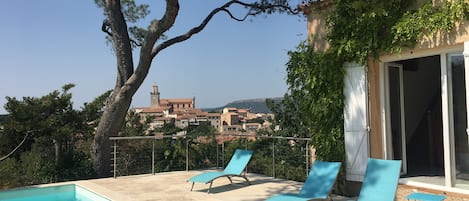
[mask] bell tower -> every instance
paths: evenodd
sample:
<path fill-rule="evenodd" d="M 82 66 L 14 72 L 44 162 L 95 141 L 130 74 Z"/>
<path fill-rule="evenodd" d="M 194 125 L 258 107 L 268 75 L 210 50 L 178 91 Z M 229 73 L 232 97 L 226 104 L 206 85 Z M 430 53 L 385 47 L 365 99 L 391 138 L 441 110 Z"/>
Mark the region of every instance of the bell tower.
<path fill-rule="evenodd" d="M 160 105 L 160 94 L 158 90 L 158 86 L 156 84 L 152 86 L 152 90 L 150 94 L 151 94 L 151 107 L 159 107 Z"/>

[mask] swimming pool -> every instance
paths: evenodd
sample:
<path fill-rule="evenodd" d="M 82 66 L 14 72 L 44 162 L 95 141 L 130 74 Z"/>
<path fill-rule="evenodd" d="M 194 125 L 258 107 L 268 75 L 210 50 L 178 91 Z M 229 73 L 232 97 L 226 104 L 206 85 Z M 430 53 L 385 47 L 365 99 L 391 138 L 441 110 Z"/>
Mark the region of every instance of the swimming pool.
<path fill-rule="evenodd" d="M 65 185 L 45 187 L 30 187 L 22 189 L 5 191 L 0 191 L 0 200 L 3 201 L 111 201 L 97 194 L 77 185 L 73 184 L 68 184 L 70 185 Z"/>

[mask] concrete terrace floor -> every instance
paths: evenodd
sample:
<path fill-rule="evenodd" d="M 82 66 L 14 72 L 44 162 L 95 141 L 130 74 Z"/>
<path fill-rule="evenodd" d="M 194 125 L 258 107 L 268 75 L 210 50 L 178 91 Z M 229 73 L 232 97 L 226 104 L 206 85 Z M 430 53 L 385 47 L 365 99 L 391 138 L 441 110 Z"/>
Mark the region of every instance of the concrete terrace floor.
<path fill-rule="evenodd" d="M 50 186 L 68 184 L 76 184 L 114 201 L 190 201 L 194 200 L 215 201 L 261 201 L 267 199 L 268 197 L 283 193 L 298 193 L 304 183 L 280 179 L 276 179 L 267 176 L 250 173 L 247 176 L 251 182 L 251 186 L 247 184 L 243 178 L 233 178 L 233 184 L 230 184 L 229 180 L 225 178 L 220 178 L 214 181 L 212 188 L 209 194 L 207 192 L 209 184 L 204 184 L 196 183 L 192 192 L 190 189 L 192 184 L 185 181 L 189 178 L 206 171 L 213 171 L 215 170 L 193 171 L 178 171 L 161 173 L 119 177 L 117 179 L 111 178 L 84 180 L 51 184 L 41 185 L 39 186 Z M 406 201 L 405 196 L 413 192 L 422 190 L 411 186 L 399 185 L 396 195 L 396 201 Z M 469 195 L 459 196 L 449 195 L 445 201 L 469 201 Z M 352 200 L 356 199 L 333 195 L 333 200 L 337 201 Z M 442 194 L 441 192 L 433 192 L 428 192 Z"/>
<path fill-rule="evenodd" d="M 149 174 L 112 178 L 97 179 L 76 181 L 65 183 L 73 183 L 79 185 L 114 201 L 127 201 L 131 200 L 140 201 L 189 201 L 193 200 L 216 201 L 259 201 L 267 199 L 268 197 L 282 193 L 298 193 L 303 183 L 279 179 L 275 179 L 266 176 L 250 173 L 247 175 L 252 185 L 247 184 L 243 178 L 233 178 L 233 184 L 230 184 L 229 180 L 225 178 L 220 178 L 214 181 L 212 188 L 208 195 L 207 191 L 209 184 L 196 183 L 192 192 L 190 191 L 191 183 L 186 182 L 187 179 L 204 171 L 176 171 L 174 172 L 159 173 L 154 175 Z M 345 200 L 345 198 L 334 196 L 334 200 Z"/>

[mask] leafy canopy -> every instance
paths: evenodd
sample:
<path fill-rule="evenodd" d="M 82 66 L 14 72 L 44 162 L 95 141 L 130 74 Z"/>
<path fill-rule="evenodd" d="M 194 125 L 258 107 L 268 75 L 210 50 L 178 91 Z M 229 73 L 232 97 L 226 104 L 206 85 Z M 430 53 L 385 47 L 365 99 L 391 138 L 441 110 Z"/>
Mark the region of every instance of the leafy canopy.
<path fill-rule="evenodd" d="M 329 28 L 328 39 L 332 49 L 337 53 L 337 56 L 347 61 L 353 61 L 364 64 L 369 55 L 378 58 L 380 54 L 398 52 L 405 48 L 412 48 L 426 35 L 430 36 L 440 32 L 443 34 L 447 34 L 454 29 L 455 25 L 464 20 L 469 11 L 469 4 L 463 0 L 449 1 L 442 2 L 442 5 L 433 5 L 432 1 L 427 1 L 422 5 L 415 5 L 417 1 L 409 0 L 390 0 L 386 1 L 376 0 L 333 0 L 335 7 L 329 15 L 327 20 Z"/>

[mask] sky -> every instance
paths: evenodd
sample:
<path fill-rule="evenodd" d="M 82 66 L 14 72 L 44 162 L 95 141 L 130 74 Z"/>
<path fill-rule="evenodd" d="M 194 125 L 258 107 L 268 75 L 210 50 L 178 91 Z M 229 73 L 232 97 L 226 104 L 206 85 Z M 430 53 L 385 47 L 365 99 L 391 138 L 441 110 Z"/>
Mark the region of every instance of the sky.
<path fill-rule="evenodd" d="M 244 22 L 236 22 L 223 13 L 218 13 L 203 31 L 186 41 L 174 45 L 164 50 L 154 58 L 150 71 L 144 82 L 134 96 L 131 107 L 145 107 L 150 105 L 150 90 L 157 83 L 161 98 L 196 98 L 196 108 L 218 107 L 235 100 L 272 97 L 282 97 L 287 90 L 285 65 L 288 60 L 287 52 L 293 50 L 301 41 L 306 39 L 306 17 L 281 14 L 256 17 Z M 0 114 L 5 114 L 6 97 L 15 97 L 20 100 L 24 97 L 40 97 L 60 88 L 65 84 L 72 83 L 76 85 L 71 91 L 75 109 L 80 109 L 85 102 L 90 102 L 104 92 L 113 88 L 116 80 L 116 60 L 110 46 L 106 44 L 105 35 L 101 30 L 103 11 L 94 4 L 94 0 L 6 0 L 0 2 L 0 106 Z M 170 37 L 185 33 L 189 29 L 199 24 L 211 10 L 223 4 L 225 1 L 191 0 L 181 0 L 179 14 L 175 24 L 166 35 Z M 148 3 L 151 11 L 147 20 L 139 23 L 146 27 L 150 20 L 161 18 L 165 5 L 163 0 L 138 1 Z M 235 8 L 236 13 L 240 14 L 241 8 Z"/>

